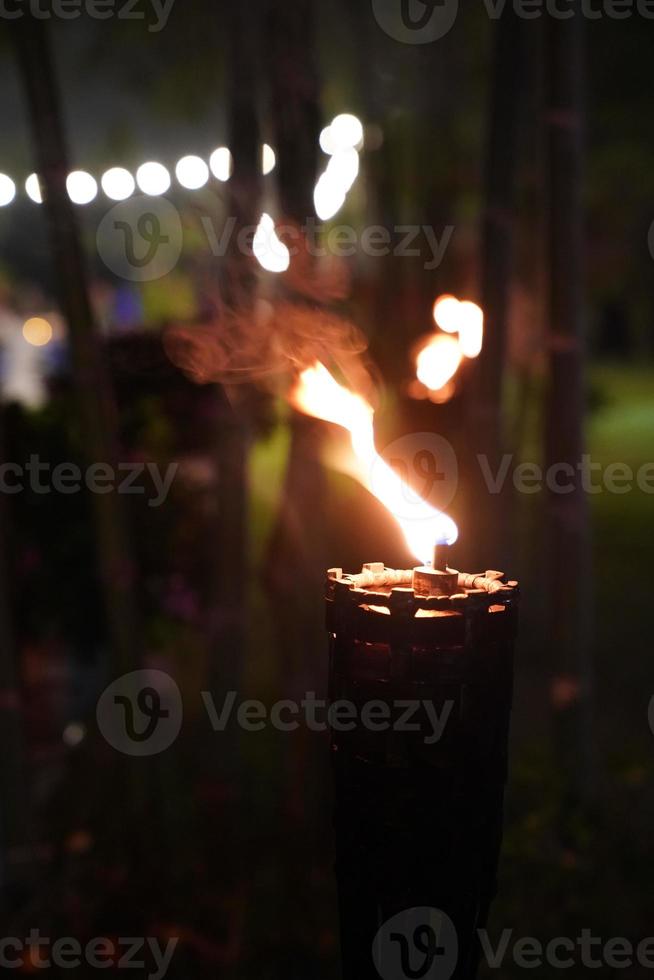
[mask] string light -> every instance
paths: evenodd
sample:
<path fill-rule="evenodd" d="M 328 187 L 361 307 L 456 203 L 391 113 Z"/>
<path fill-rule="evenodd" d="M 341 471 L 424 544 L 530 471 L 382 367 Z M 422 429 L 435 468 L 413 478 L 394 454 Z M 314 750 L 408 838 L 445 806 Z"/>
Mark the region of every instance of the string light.
<path fill-rule="evenodd" d="M 154 161 L 150 161 L 141 165 L 136 172 L 136 180 L 139 187 L 144 193 L 150 196 L 158 196 L 163 194 L 169 189 L 171 182 L 170 175 L 167 169 L 160 163 Z"/>
<path fill-rule="evenodd" d="M 339 209 L 358 173 L 359 163 L 357 150 L 363 145 L 363 126 L 358 118 L 347 112 L 335 117 L 320 135 L 320 146 L 331 157 L 326 171 L 327 177 L 316 189 L 320 217 Z M 138 166 L 135 177 L 127 169 L 118 166 L 107 169 L 100 178 L 100 185 L 107 198 L 116 201 L 125 200 L 133 194 L 137 185 L 142 193 L 152 196 L 164 195 L 171 187 L 171 176 L 167 168 L 158 161 L 148 161 Z M 233 158 L 228 146 L 218 146 L 206 161 L 198 155 L 186 155 L 179 160 L 175 168 L 175 175 L 180 185 L 189 190 L 201 189 L 207 182 L 211 173 L 220 182 L 228 181 L 233 171 Z M 69 196 L 73 203 L 83 205 L 91 203 L 98 195 L 98 181 L 87 171 L 75 170 L 68 175 L 66 183 Z M 0 208 L 9 204 L 16 198 L 16 183 L 7 175 L 0 172 Z M 38 175 L 32 172 L 26 179 L 24 185 L 27 196 L 35 203 L 41 204 L 43 200 L 42 191 Z M 269 174 L 276 168 L 276 154 L 271 144 L 263 143 L 261 149 L 261 169 L 264 176 Z"/>
<path fill-rule="evenodd" d="M 338 149 L 358 148 L 363 144 L 363 127 L 361 121 L 354 114 L 344 113 L 336 116 L 332 121 L 330 125 L 330 138 Z"/>
<path fill-rule="evenodd" d="M 209 178 L 209 168 L 203 159 L 198 156 L 192 155 L 187 155 L 179 160 L 176 166 L 175 171 L 178 182 L 187 189 L 194 190 L 201 188 L 206 184 Z"/>
<path fill-rule="evenodd" d="M 212 173 L 219 181 L 226 182 L 230 178 L 233 168 L 233 160 L 232 155 L 228 147 L 222 146 L 214 150 L 209 159 L 209 165 Z"/>
<path fill-rule="evenodd" d="M 344 113 L 335 117 L 329 125 L 322 130 L 319 139 L 320 147 L 330 158 L 325 171 L 319 177 L 314 190 L 314 207 L 319 218 L 324 221 L 334 217 L 343 205 L 347 195 L 359 174 L 359 155 L 357 151 L 363 144 L 363 126 L 357 117 L 349 113 Z"/>
<path fill-rule="evenodd" d="M 363 144 L 363 125 L 357 117 L 349 113 L 344 113 L 336 116 L 329 125 L 322 130 L 319 139 L 320 147 L 326 154 L 332 155 L 346 149 L 360 149 Z"/>
<path fill-rule="evenodd" d="M 120 201 L 124 200 L 131 196 L 135 189 L 135 181 L 130 172 L 121 167 L 114 167 L 107 170 L 103 175 L 101 179 L 101 185 L 106 196 L 113 200 Z"/>
<path fill-rule="evenodd" d="M 270 215 L 264 212 L 255 233 L 253 241 L 253 253 L 262 267 L 270 272 L 281 273 L 288 269 L 290 262 L 290 254 L 288 248 L 277 236 L 273 219 Z"/>
<path fill-rule="evenodd" d="M 34 172 L 27 177 L 25 184 L 25 189 L 28 196 L 34 203 L 42 204 L 42 195 L 38 177 Z"/>
<path fill-rule="evenodd" d="M 4 174 L 0 174 L 0 206 L 6 206 L 14 199 L 16 192 L 16 188 L 13 180 Z"/>
<path fill-rule="evenodd" d="M 262 149 L 262 169 L 263 175 L 269 174 L 274 168 L 276 164 L 276 156 L 272 147 L 268 144 L 264 142 Z"/>
<path fill-rule="evenodd" d="M 72 202 L 76 204 L 82 205 L 90 203 L 97 196 L 97 182 L 90 174 L 85 171 L 78 170 L 70 173 L 66 180 L 66 185 L 69 196 Z"/>

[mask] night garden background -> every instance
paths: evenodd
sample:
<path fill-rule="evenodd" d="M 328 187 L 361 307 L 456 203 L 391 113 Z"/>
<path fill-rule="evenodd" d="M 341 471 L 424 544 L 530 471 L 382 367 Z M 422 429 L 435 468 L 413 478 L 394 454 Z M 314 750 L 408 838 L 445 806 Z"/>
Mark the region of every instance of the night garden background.
<path fill-rule="evenodd" d="M 654 723 L 650 628 L 654 313 L 654 137 L 649 66 L 653 26 L 644 5 L 563 4 L 574 16 L 461 0 L 450 27 L 426 43 L 396 32 L 394 2 L 193 0 L 133 6 L 50 6 L 45 1 L 0 12 L 2 134 L 0 138 L 0 659 L 0 937 L 107 937 L 114 956 L 121 936 L 178 938 L 168 977 L 339 977 L 328 733 L 212 728 L 205 694 L 264 702 L 326 696 L 327 658 L 323 612 L 324 570 L 378 561 L 403 569 L 415 563 L 392 516 L 340 466 L 344 447 L 336 428 L 297 410 L 289 394 L 300 370 L 321 359 L 374 405 L 377 446 L 401 461 L 416 491 L 439 494 L 429 434 L 448 440 L 458 464 L 455 491 L 443 505 L 460 527 L 453 564 L 466 570 L 503 569 L 521 584 L 521 609 L 500 886 L 488 932 L 540 937 L 593 935 L 639 941 L 650 934 Z M 180 689 L 184 721 L 172 745 L 146 758 L 116 750 L 98 725 L 97 703 L 109 683 L 142 668 L 171 675 Z M 434 301 L 445 294 L 479 306 L 485 318 L 481 352 L 453 355 L 455 334 L 434 320 Z M 520 491 L 511 475 L 524 463 L 572 468 L 568 493 L 545 485 Z M 501 492 L 491 493 L 478 455 L 495 475 L 510 456 Z M 436 337 L 434 385 L 418 358 Z M 92 467 L 104 490 L 71 485 Z M 581 481 L 581 459 L 593 463 L 593 490 Z M 53 484 L 53 470 L 69 465 L 67 490 Z M 523 969 L 507 957 L 501 976 L 521 976 Z M 16 970 L 39 970 L 28 949 Z M 410 0 L 415 17 L 434 5 Z M 271 215 L 263 247 L 255 233 Z M 646 976 L 642 963 L 622 972 Z"/>

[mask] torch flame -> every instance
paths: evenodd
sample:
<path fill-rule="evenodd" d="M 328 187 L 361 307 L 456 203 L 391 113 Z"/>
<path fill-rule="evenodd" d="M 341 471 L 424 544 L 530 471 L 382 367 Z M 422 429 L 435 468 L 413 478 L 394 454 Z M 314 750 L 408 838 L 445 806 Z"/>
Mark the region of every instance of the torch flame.
<path fill-rule="evenodd" d="M 462 355 L 457 341 L 451 336 L 447 334 L 436 334 L 428 339 L 427 343 L 419 351 L 416 356 L 416 374 L 419 380 L 430 390 L 436 391 L 444 387 L 455 375 L 461 363 Z"/>
<path fill-rule="evenodd" d="M 429 504 L 407 484 L 403 482 L 394 470 L 382 459 L 375 447 L 373 422 L 374 412 L 370 404 L 361 396 L 340 385 L 320 361 L 302 371 L 290 397 L 291 404 L 306 414 L 340 426 L 349 431 L 353 452 L 358 462 L 357 475 L 361 483 L 393 514 L 400 525 L 410 550 L 422 564 L 430 563 L 435 544 L 452 544 L 458 536 L 457 526 L 452 519 Z M 406 517 L 408 503 L 412 517 Z"/>

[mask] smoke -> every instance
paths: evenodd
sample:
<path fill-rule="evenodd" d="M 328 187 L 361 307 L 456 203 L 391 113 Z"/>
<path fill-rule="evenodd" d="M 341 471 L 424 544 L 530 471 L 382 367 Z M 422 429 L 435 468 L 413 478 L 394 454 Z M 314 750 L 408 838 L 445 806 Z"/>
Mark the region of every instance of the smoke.
<path fill-rule="evenodd" d="M 317 360 L 333 360 L 340 366 L 365 352 L 368 340 L 351 321 L 326 309 L 288 301 L 274 302 L 259 299 L 250 313 L 244 315 L 234 310 L 225 310 L 215 322 L 188 326 L 176 326 L 169 328 L 164 336 L 164 346 L 169 359 L 196 383 L 219 382 L 229 384 L 252 382 L 293 369 L 301 370 Z"/>
<path fill-rule="evenodd" d="M 240 301 L 229 305 L 223 302 L 214 320 L 198 324 L 170 326 L 164 334 L 163 343 L 168 358 L 192 380 L 200 384 L 217 382 L 227 385 L 256 382 L 271 385 L 279 375 L 301 371 L 318 360 L 336 366 L 349 382 L 369 392 L 372 385 L 362 359 L 368 345 L 366 336 L 352 321 L 334 310 L 332 305 L 344 301 L 350 290 L 349 270 L 342 260 L 336 257 L 316 258 L 297 226 L 288 222 L 277 227 L 277 233 L 292 253 L 289 268 L 282 274 L 277 275 L 264 272 L 251 254 L 240 256 L 242 280 L 238 293 Z"/>

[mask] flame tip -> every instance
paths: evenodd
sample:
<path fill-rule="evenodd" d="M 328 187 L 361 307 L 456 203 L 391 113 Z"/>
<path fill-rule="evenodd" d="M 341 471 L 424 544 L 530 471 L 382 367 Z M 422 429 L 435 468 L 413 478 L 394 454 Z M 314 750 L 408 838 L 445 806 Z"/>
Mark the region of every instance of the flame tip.
<path fill-rule="evenodd" d="M 302 370 L 290 397 L 291 403 L 306 414 L 334 423 L 349 431 L 352 449 L 357 462 L 357 478 L 373 495 L 379 499 L 400 524 L 410 550 L 424 564 L 430 557 L 435 543 L 451 544 L 458 538 L 458 529 L 449 516 L 433 507 L 408 484 L 404 483 L 396 471 L 380 456 L 375 447 L 373 422 L 374 410 L 363 396 L 340 384 L 319 360 Z M 407 503 L 412 515 L 406 515 Z"/>

